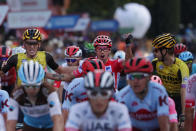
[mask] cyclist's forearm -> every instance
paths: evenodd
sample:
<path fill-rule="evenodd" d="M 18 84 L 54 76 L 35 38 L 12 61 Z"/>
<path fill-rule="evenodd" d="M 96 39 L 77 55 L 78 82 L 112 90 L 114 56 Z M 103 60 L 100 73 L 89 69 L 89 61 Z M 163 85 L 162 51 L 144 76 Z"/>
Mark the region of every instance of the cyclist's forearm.
<path fill-rule="evenodd" d="M 62 115 L 54 115 L 52 118 L 54 124 L 53 129 L 53 131 L 63 131 L 64 129 L 64 123 Z"/>
<path fill-rule="evenodd" d="M 8 120 L 6 123 L 6 130 L 9 131 L 15 131 L 16 129 L 16 125 L 17 121 L 15 120 Z"/>
<path fill-rule="evenodd" d="M 181 101 L 182 113 L 180 114 L 184 114 L 185 112 L 185 98 L 186 88 L 181 88 Z"/>
<path fill-rule="evenodd" d="M 184 129 L 186 129 L 186 131 L 192 131 L 193 119 L 194 109 L 192 108 L 185 108 L 185 125 Z"/>
<path fill-rule="evenodd" d="M 65 81 L 68 82 L 72 80 L 72 75 L 62 74 L 54 74 L 46 72 L 46 73 L 45 77 L 49 79 L 61 81 Z"/>

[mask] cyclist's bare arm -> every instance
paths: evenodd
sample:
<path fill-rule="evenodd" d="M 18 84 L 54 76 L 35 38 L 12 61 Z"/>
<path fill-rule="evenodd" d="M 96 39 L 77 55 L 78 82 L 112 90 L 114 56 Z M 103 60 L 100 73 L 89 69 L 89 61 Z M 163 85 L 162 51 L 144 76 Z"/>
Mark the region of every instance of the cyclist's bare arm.
<path fill-rule="evenodd" d="M 71 73 L 79 67 L 75 66 L 68 66 L 64 67 L 60 66 L 54 71 L 60 74 L 70 74 Z"/>
<path fill-rule="evenodd" d="M 74 77 L 73 73 L 67 74 L 55 74 L 46 72 L 45 77 L 49 79 L 55 80 L 62 81 L 70 82 Z"/>
<path fill-rule="evenodd" d="M 63 117 L 62 115 L 54 115 L 53 117 L 52 115 L 53 124 L 54 122 L 53 131 L 63 131 L 64 130 L 64 126 Z"/>
<path fill-rule="evenodd" d="M 15 131 L 17 122 L 17 120 L 7 120 L 6 124 L 7 126 L 6 127 L 7 131 Z"/>
<path fill-rule="evenodd" d="M 186 131 L 190 131 L 194 130 L 192 129 L 193 123 L 193 118 L 194 114 L 193 116 L 194 112 L 194 109 L 192 108 L 185 108 L 185 125 L 184 129 L 186 129 Z"/>
<path fill-rule="evenodd" d="M 181 102 L 182 110 L 182 114 L 186 113 L 185 112 L 185 100 L 186 88 L 181 88 Z"/>
<path fill-rule="evenodd" d="M 173 122 L 171 123 L 170 121 L 170 126 L 169 131 L 178 131 L 178 123 Z"/>
<path fill-rule="evenodd" d="M 162 115 L 164 116 L 159 116 L 158 119 L 159 124 L 160 128 L 160 131 L 169 131 L 169 120 L 168 116 L 166 116 Z"/>
<path fill-rule="evenodd" d="M 127 35 L 126 33 L 126 41 L 125 39 L 126 45 L 126 50 L 125 53 L 126 51 L 125 61 L 126 61 L 133 57 L 131 46 L 131 42 L 133 41 L 133 38 L 129 32 Z"/>
<path fill-rule="evenodd" d="M 64 126 L 66 124 L 68 117 L 69 111 L 65 109 L 62 110 L 64 121 Z"/>

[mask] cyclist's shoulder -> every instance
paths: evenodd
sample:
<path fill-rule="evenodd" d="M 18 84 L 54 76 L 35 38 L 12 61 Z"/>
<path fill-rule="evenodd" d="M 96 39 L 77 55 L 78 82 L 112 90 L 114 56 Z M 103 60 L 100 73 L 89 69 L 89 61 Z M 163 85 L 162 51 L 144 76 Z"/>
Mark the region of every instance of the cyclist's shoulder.
<path fill-rule="evenodd" d="M 109 104 L 108 109 L 111 110 L 115 110 L 116 112 L 124 110 L 128 109 L 127 108 L 124 104 L 118 102 L 112 101 L 110 101 Z"/>
<path fill-rule="evenodd" d="M 69 84 L 66 90 L 72 92 L 77 91 L 75 90 L 79 90 L 79 88 L 84 88 L 84 78 L 82 77 L 78 77 L 80 78 L 74 78 Z"/>
<path fill-rule="evenodd" d="M 118 100 L 126 98 L 130 93 L 132 93 L 131 87 L 128 85 L 126 86 L 116 93 L 115 94 L 115 98 L 120 99 Z"/>
<path fill-rule="evenodd" d="M 9 97 L 9 96 L 8 92 L 4 90 L 0 90 L 0 96 L 3 97 Z"/>
<path fill-rule="evenodd" d="M 165 87 L 155 82 L 151 82 L 151 80 L 148 85 L 149 91 L 149 92 L 153 94 L 153 96 L 158 96 L 162 94 L 167 94 L 166 91 Z"/>
<path fill-rule="evenodd" d="M 81 113 L 85 110 L 87 110 L 90 106 L 89 102 L 87 101 L 83 101 L 85 102 L 78 103 L 73 105 L 70 110 L 77 113 Z M 78 111 L 78 109 L 79 109 L 79 110 Z"/>

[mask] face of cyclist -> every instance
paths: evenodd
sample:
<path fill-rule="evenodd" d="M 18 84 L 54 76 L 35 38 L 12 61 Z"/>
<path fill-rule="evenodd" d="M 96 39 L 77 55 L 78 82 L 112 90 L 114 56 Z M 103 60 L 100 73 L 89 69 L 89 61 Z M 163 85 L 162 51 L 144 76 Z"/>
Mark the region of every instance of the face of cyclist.
<path fill-rule="evenodd" d="M 98 59 L 102 60 L 104 63 L 107 62 L 107 61 L 109 57 L 110 52 L 111 54 L 111 48 L 110 48 L 107 46 L 97 46 L 95 50 L 96 50 L 96 54 Z"/>
<path fill-rule="evenodd" d="M 74 57 L 69 57 L 65 58 L 66 61 L 68 66 L 79 66 L 79 61 L 82 59 L 78 57 L 76 57 L 78 58 Z"/>
<path fill-rule="evenodd" d="M 111 98 L 112 91 L 89 91 L 91 92 L 87 91 L 88 99 L 89 97 L 89 102 L 91 106 L 92 110 L 95 114 L 96 116 L 100 116 L 104 114 L 107 108 L 109 101 L 110 96 Z"/>
<path fill-rule="evenodd" d="M 32 86 L 26 86 L 24 87 L 25 91 L 29 97 L 37 97 L 38 92 L 40 91 L 40 87 Z"/>
<path fill-rule="evenodd" d="M 132 73 L 127 75 L 128 79 L 128 82 L 129 84 L 133 90 L 135 94 L 137 94 L 142 93 L 145 89 L 146 87 L 147 89 L 147 85 L 150 79 L 150 75 L 146 73 Z"/>
<path fill-rule="evenodd" d="M 26 50 L 27 56 L 31 58 L 35 57 L 40 46 L 40 43 L 36 41 L 38 40 L 26 40 L 24 43 L 24 47 Z"/>
<path fill-rule="evenodd" d="M 154 48 L 153 49 L 153 53 L 155 58 L 159 58 L 157 59 L 161 61 L 162 59 L 162 55 L 160 49 Z M 166 49 L 163 49 L 162 52 L 164 55 L 166 53 Z"/>

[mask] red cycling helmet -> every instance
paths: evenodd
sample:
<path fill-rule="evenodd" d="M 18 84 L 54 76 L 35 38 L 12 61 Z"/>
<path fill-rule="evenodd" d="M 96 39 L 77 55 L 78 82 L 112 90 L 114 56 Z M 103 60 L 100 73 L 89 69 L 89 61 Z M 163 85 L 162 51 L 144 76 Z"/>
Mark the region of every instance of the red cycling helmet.
<path fill-rule="evenodd" d="M 144 58 L 133 58 L 129 60 L 128 60 L 125 65 L 125 70 L 124 68 L 125 73 L 140 72 L 148 73 L 152 73 L 153 71 L 153 67 L 150 61 L 149 61 Z"/>
<path fill-rule="evenodd" d="M 70 46 L 66 48 L 65 51 L 65 56 L 68 57 L 81 57 L 82 55 L 82 51 L 79 47 L 75 46 Z"/>
<path fill-rule="evenodd" d="M 100 69 L 105 70 L 105 66 L 103 62 L 102 61 L 98 59 L 93 59 L 89 58 L 85 60 L 82 65 L 82 69 L 84 74 L 86 74 L 90 71 L 92 71 L 92 72 L 96 69 Z"/>
<path fill-rule="evenodd" d="M 151 80 L 152 81 L 162 85 L 162 81 L 160 77 L 156 75 L 152 75 Z"/>
<path fill-rule="evenodd" d="M 3 58 L 1 57 L 7 58 L 11 56 L 12 55 L 12 51 L 10 47 L 2 46 L 0 48 L 0 57 Z"/>
<path fill-rule="evenodd" d="M 182 52 L 187 51 L 187 49 L 186 45 L 182 44 L 183 43 L 179 43 L 175 45 L 174 50 L 175 55 L 178 55 Z"/>
<path fill-rule="evenodd" d="M 112 45 L 112 41 L 109 36 L 104 35 L 100 35 L 95 38 L 93 43 L 94 47 L 101 46 L 107 46 L 111 47 Z"/>
<path fill-rule="evenodd" d="M 96 70 L 93 71 L 95 72 L 88 72 L 86 76 L 85 77 L 84 81 L 85 85 L 85 88 L 91 89 L 93 88 L 108 89 L 113 89 L 114 80 L 112 75 L 111 72 L 103 71 L 105 70 L 100 70 L 96 69 Z"/>

